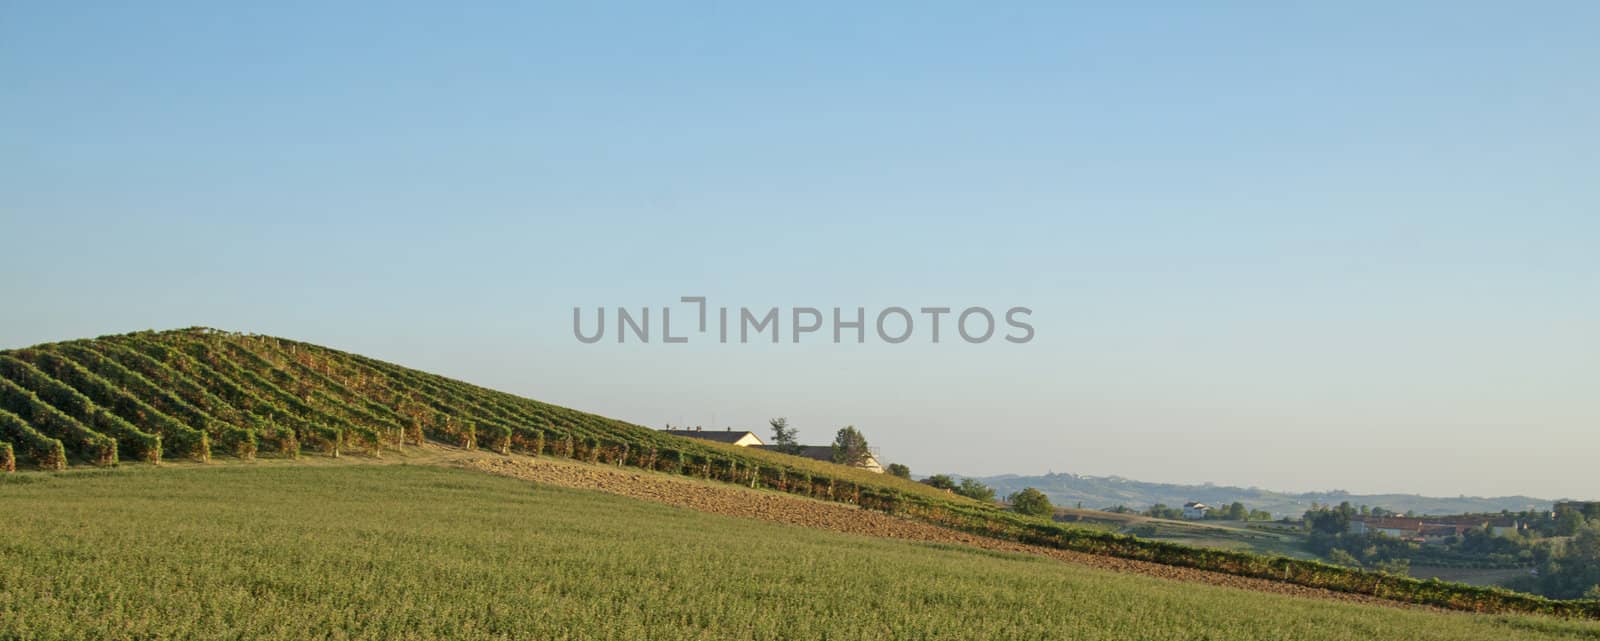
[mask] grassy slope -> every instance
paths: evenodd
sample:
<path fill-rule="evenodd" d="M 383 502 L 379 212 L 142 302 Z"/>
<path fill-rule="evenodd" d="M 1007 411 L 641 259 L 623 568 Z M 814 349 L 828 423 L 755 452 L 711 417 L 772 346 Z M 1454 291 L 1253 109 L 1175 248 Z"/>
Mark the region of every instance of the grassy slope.
<path fill-rule="evenodd" d="M 0 514 L 7 515 L 0 543 L 0 639 L 139 638 L 324 638 L 901 639 L 1048 638 L 1101 639 L 1433 639 L 1600 638 L 1600 626 L 1535 618 L 1441 614 L 1296 599 L 1102 572 L 1044 560 L 848 536 L 701 514 L 605 495 L 544 487 L 502 478 L 421 466 L 252 466 L 178 469 L 124 468 L 14 477 L 0 482 Z"/>

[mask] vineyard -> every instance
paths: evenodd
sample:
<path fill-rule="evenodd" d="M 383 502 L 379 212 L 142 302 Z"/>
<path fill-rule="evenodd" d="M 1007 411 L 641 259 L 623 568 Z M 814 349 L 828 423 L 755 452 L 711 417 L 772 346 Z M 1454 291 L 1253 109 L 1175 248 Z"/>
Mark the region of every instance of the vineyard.
<path fill-rule="evenodd" d="M 1198 548 L 1073 527 L 1014 514 L 903 479 L 776 453 L 697 441 L 464 383 L 333 349 L 283 339 L 202 329 L 137 333 L 50 344 L 0 352 L 0 469 L 62 470 L 70 465 L 113 466 L 122 461 L 192 460 L 360 456 L 378 457 L 428 440 L 468 449 L 558 457 L 688 476 L 845 503 L 966 532 L 1033 545 L 1207 570 L 1464 611 L 1548 614 L 1576 618 L 1600 618 L 1600 602 L 1550 600 L 1504 590 L 1390 576 L 1307 561 Z"/>

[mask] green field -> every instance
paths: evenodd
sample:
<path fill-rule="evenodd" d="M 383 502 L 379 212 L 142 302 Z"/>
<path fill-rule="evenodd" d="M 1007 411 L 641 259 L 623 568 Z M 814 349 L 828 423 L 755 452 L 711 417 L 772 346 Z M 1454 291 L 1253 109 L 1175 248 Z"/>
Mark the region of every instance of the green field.
<path fill-rule="evenodd" d="M 465 471 L 414 465 L 279 465 L 259 463 L 162 469 L 145 466 L 0 477 L 0 638 L 7 639 L 792 639 L 1487 639 L 1600 638 L 1600 625 L 1531 617 L 1436 613 L 1301 599 L 1109 573 L 1041 559 L 836 534 L 686 511 L 612 496 L 543 486 Z"/>
<path fill-rule="evenodd" d="M 1255 554 L 1317 560 L 1318 556 L 1304 548 L 1306 537 L 1301 532 L 1258 527 L 1253 527 L 1248 523 L 1225 521 L 1187 521 L 1155 518 L 1141 515 L 1071 508 L 1056 508 L 1056 519 L 1074 526 L 1093 527 L 1137 536 L 1143 539 L 1202 547 L 1249 552 Z"/>

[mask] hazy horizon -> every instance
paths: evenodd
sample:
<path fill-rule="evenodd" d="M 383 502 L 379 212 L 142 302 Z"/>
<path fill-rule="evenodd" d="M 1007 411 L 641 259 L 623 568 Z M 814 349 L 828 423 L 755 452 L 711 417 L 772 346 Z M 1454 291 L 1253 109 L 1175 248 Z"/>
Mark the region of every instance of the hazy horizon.
<path fill-rule="evenodd" d="M 1600 404 L 1600 93 L 1599 4 L 1570 2 L 1528 9 L 1487 3 L 1101 8 L 937 5 L 456 9 L 404 2 L 366 10 L 316 5 L 83 7 L 12 5 L 0 21 L 0 117 L 1 348 L 144 329 L 203 325 L 313 342 L 636 423 L 765 429 L 767 418 L 786 415 L 807 441 L 826 442 L 840 425 L 856 424 L 885 457 L 924 473 L 1071 473 L 1295 491 L 1599 498 Z M 572 309 L 679 306 L 683 295 L 737 308 L 1030 307 L 1032 342 L 912 342 L 580 343 L 572 333 Z"/>

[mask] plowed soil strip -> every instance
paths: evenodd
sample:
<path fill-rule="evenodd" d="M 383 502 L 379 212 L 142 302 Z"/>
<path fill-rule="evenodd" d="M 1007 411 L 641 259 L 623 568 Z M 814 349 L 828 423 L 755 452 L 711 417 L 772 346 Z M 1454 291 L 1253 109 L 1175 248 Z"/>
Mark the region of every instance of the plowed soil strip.
<path fill-rule="evenodd" d="M 1277 594 L 1397 607 L 1423 607 L 1372 597 L 1216 572 L 1023 544 L 966 533 L 848 505 L 695 480 L 546 458 L 468 456 L 455 461 L 470 469 L 569 488 L 593 490 L 710 513 L 756 519 L 845 533 L 924 542 L 965 545 L 984 549 L 1040 555 L 1083 566 L 1161 578 Z"/>

